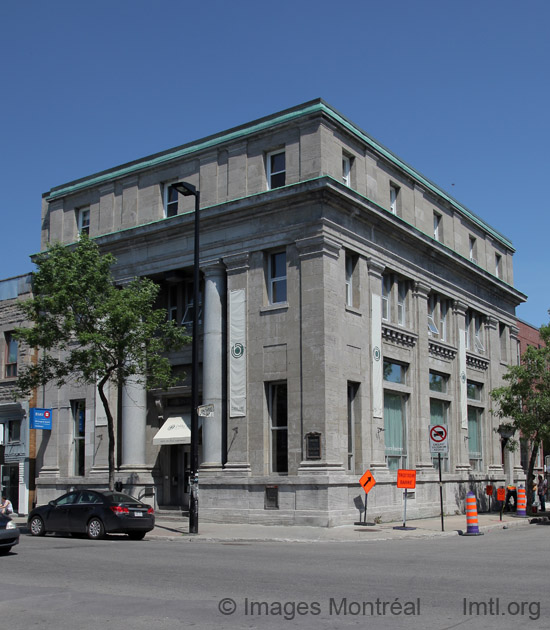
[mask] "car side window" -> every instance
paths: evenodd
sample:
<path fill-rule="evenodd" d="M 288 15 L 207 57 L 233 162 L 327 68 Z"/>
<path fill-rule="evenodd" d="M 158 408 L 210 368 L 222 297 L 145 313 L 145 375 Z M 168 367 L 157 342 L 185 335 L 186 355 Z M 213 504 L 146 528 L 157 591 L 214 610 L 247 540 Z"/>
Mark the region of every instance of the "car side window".
<path fill-rule="evenodd" d="M 77 492 L 73 492 L 68 494 L 61 497 L 56 501 L 56 505 L 59 506 L 73 504 L 75 501 L 78 494 Z"/>
<path fill-rule="evenodd" d="M 101 501 L 98 495 L 94 493 L 90 492 L 82 492 L 78 500 L 79 505 L 80 503 L 93 504 L 100 503 Z"/>

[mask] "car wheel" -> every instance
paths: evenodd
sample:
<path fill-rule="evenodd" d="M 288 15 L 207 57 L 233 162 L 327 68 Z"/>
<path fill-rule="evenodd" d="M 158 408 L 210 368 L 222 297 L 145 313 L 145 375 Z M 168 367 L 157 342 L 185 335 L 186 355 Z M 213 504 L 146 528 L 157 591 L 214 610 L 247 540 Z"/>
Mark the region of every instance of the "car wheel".
<path fill-rule="evenodd" d="M 42 536 L 46 533 L 45 529 L 44 522 L 40 516 L 34 516 L 29 523 L 29 530 L 33 536 Z"/>
<path fill-rule="evenodd" d="M 142 540 L 145 536 L 146 533 L 144 532 L 128 532 L 128 535 L 131 540 Z"/>
<path fill-rule="evenodd" d="M 89 538 L 95 540 L 103 538 L 105 533 L 104 528 L 102 521 L 98 518 L 93 518 L 88 522 L 87 529 L 87 534 Z"/>

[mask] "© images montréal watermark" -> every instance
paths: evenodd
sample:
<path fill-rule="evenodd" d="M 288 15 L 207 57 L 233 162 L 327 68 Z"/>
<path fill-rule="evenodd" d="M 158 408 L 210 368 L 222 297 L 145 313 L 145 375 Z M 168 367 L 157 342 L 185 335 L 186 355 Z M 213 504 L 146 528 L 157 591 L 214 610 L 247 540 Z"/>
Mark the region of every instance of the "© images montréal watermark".
<path fill-rule="evenodd" d="M 420 597 L 402 600 L 398 597 L 387 600 L 377 598 L 366 600 L 353 599 L 346 597 L 331 597 L 323 601 L 305 601 L 301 600 L 269 601 L 245 597 L 238 602 L 232 598 L 224 598 L 218 602 L 218 610 L 224 617 L 237 614 L 249 617 L 275 617 L 287 621 L 292 621 L 298 618 L 310 616 L 337 617 L 341 616 L 364 617 L 419 616 L 428 611 L 423 608 Z M 506 601 L 498 597 L 492 597 L 484 600 L 464 598 L 457 604 L 457 613 L 461 612 L 463 616 L 471 617 L 488 616 L 504 616 L 521 617 L 535 622 L 541 615 L 541 601 Z"/>
<path fill-rule="evenodd" d="M 404 601 L 397 597 L 392 600 L 383 600 L 379 598 L 361 601 L 350 599 L 346 597 L 336 598 L 331 597 L 326 602 L 314 601 L 310 602 L 302 601 L 267 601 L 255 600 L 245 597 L 239 606 L 233 598 L 224 598 L 218 602 L 218 611 L 226 616 L 239 613 L 245 616 L 264 617 L 279 617 L 287 621 L 291 621 L 298 617 L 311 616 L 362 616 L 367 617 L 390 616 L 419 616 L 421 612 L 421 603 L 419 598 Z"/>

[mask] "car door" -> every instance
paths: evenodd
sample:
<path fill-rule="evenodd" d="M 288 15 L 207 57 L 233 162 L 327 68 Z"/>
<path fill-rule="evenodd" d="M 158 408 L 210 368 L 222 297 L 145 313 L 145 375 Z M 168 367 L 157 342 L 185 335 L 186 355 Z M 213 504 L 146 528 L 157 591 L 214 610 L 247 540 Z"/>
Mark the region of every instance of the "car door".
<path fill-rule="evenodd" d="M 100 495 L 94 491 L 86 490 L 82 490 L 76 500 L 70 507 L 68 515 L 69 517 L 68 525 L 69 531 L 76 533 L 82 533 L 86 532 L 86 527 L 88 522 L 92 515 L 97 514 L 97 508 L 103 501 Z"/>
<path fill-rule="evenodd" d="M 71 492 L 50 503 L 50 509 L 47 517 L 45 526 L 48 531 L 64 532 L 69 531 L 69 512 L 71 507 L 77 499 L 79 492 Z"/>

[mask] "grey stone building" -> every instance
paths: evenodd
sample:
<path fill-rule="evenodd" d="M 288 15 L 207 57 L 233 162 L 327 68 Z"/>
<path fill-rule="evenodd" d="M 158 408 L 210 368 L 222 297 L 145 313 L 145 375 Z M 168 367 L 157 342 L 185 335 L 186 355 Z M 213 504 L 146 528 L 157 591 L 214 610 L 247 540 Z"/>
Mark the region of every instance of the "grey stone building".
<path fill-rule="evenodd" d="M 18 342 L 14 335 L 15 329 L 24 325 L 22 313 L 18 307 L 18 301 L 30 298 L 32 291 L 30 274 L 0 280 L 0 463 L 2 492 L 11 500 L 15 512 L 27 514 L 34 498 L 36 431 L 30 429 L 29 416 L 29 408 L 35 404 L 35 396 L 23 399 L 16 397 L 16 383 L 18 372 L 25 364 L 33 361 L 34 353 Z"/>
<path fill-rule="evenodd" d="M 450 449 L 442 461 L 446 511 L 455 512 L 468 489 L 518 479 L 523 474 L 515 455 L 502 455 L 497 419 L 490 412 L 489 391 L 500 384 L 508 361 L 516 360 L 517 334 L 515 307 L 526 297 L 513 287 L 513 247 L 510 241 L 323 101 L 315 100 L 236 128 L 50 189 L 42 199 L 42 246 L 55 241 L 73 243 L 84 230 L 118 260 L 114 272 L 120 282 L 146 274 L 162 285 L 160 305 L 183 326 L 192 321 L 192 290 L 194 198 L 178 196 L 172 184 L 185 180 L 201 191 L 201 290 L 200 319 L 202 403 L 214 404 L 214 417 L 203 419 L 200 434 L 200 519 L 332 525 L 356 519 L 364 494 L 357 480 L 369 468 L 378 482 L 369 495 L 369 517 L 398 518 L 402 513 L 402 492 L 396 488 L 397 468 L 416 469 L 418 484 L 407 500 L 410 516 L 439 512 L 438 474 L 429 447 L 429 424 L 447 424 Z M 109 394 L 118 409 L 118 477 L 134 493 L 153 486 L 159 506 L 186 507 L 188 487 L 190 390 L 188 378 L 170 392 L 149 391 L 135 383 Z M 106 484 L 106 427 L 96 391 L 67 387 L 47 392 L 46 406 L 54 408 L 54 423 L 37 483 L 41 502 L 72 485 Z M 174 369 L 190 375 L 191 350 L 172 355 Z"/>

